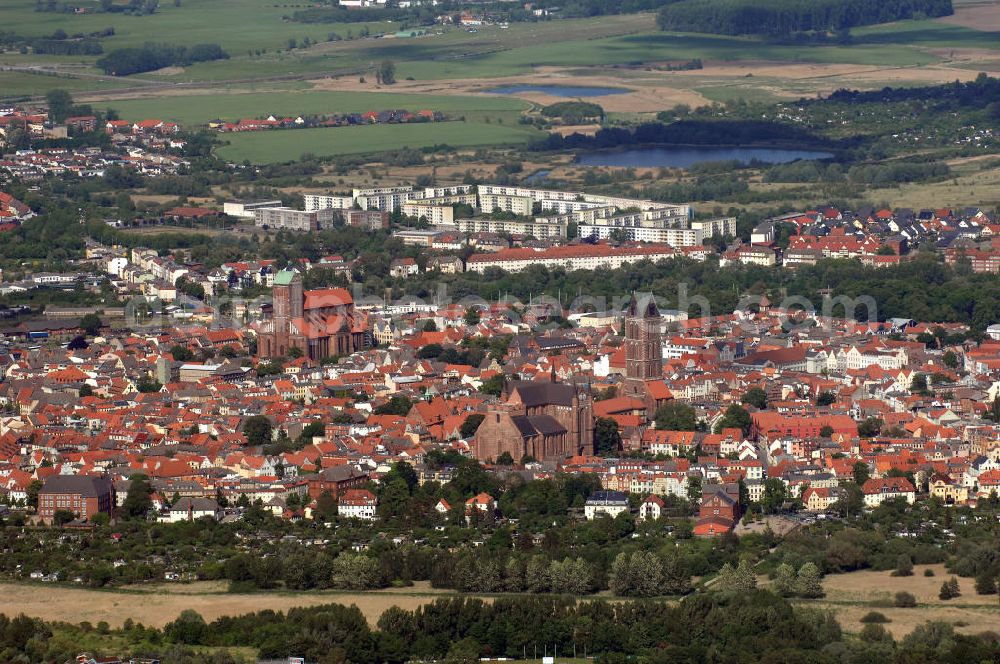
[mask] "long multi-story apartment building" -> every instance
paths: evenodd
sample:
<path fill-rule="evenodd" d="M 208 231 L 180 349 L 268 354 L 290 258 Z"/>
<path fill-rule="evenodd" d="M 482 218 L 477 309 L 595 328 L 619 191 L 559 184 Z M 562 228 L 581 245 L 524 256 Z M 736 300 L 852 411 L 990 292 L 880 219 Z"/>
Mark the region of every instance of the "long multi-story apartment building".
<path fill-rule="evenodd" d="M 401 208 L 404 203 L 410 200 L 423 197 L 421 192 L 415 191 L 413 187 L 408 186 L 396 187 L 353 189 L 354 202 L 362 209 L 368 210 L 375 209 L 393 212 Z"/>
<path fill-rule="evenodd" d="M 312 211 L 332 208 L 337 209 L 348 209 L 353 207 L 354 203 L 354 195 L 328 195 L 304 194 L 304 206 L 306 211 Z"/>
<path fill-rule="evenodd" d="M 340 211 L 332 208 L 309 211 L 304 211 L 286 207 L 272 207 L 270 208 L 257 208 L 254 212 L 256 226 L 272 229 L 282 229 L 300 231 L 313 231 L 328 227 L 332 224 Z"/>
<path fill-rule="evenodd" d="M 524 197 L 531 198 L 533 202 L 539 202 L 543 210 L 552 210 L 562 213 L 602 207 L 610 207 L 623 209 L 636 208 L 641 210 L 666 209 L 675 211 L 672 216 L 690 218 L 691 214 L 691 207 L 687 205 L 677 205 L 653 201 L 621 197 L 600 195 L 577 192 L 537 189 L 514 186 L 479 184 L 477 190 L 481 199 L 485 195 Z"/>
<path fill-rule="evenodd" d="M 602 240 L 610 238 L 617 233 L 622 235 L 624 240 L 641 242 L 664 243 L 677 247 L 701 245 L 705 240 L 717 235 L 725 235 L 736 236 L 736 219 L 732 217 L 710 220 L 692 221 L 662 215 L 656 210 L 651 215 L 647 212 L 632 212 L 594 219 L 593 222 L 579 224 L 579 237 Z"/>
<path fill-rule="evenodd" d="M 467 261 L 467 271 L 482 273 L 491 268 L 497 268 L 510 272 L 519 272 L 534 265 L 539 265 L 551 268 L 561 267 L 569 271 L 584 269 L 593 270 L 602 268 L 609 269 L 616 269 L 628 264 L 645 260 L 658 261 L 675 257 L 675 252 L 672 247 L 665 245 L 653 245 L 613 247 L 606 245 L 569 245 L 540 250 L 525 248 L 514 248 L 488 254 L 473 254 Z"/>
<path fill-rule="evenodd" d="M 479 206 L 484 213 L 491 213 L 499 211 L 512 213 L 521 216 L 527 216 L 533 213 L 534 200 L 528 196 L 505 195 L 501 194 L 479 193 Z"/>
<path fill-rule="evenodd" d="M 356 204 L 364 210 L 381 210 L 391 212 L 400 208 L 406 201 L 419 200 L 426 204 L 443 205 L 452 205 L 462 203 L 477 206 L 477 199 L 474 185 L 465 184 L 440 187 L 428 187 L 420 189 L 408 186 L 373 188 L 356 188 L 349 194 L 304 194 L 304 205 L 306 212 L 330 208 L 345 209 L 353 208 Z"/>
<path fill-rule="evenodd" d="M 454 221 L 455 228 L 464 233 L 476 233 L 480 232 L 495 233 L 508 233 L 512 235 L 528 235 L 540 239 L 567 238 L 569 224 L 572 220 L 572 215 L 557 215 L 559 216 L 510 219 L 493 219 L 485 217 L 458 219 Z"/>
<path fill-rule="evenodd" d="M 452 225 L 454 218 L 454 208 L 450 205 L 438 205 L 425 203 L 422 199 L 404 203 L 401 208 L 402 213 L 409 217 L 422 218 L 431 224 L 436 225 Z"/>

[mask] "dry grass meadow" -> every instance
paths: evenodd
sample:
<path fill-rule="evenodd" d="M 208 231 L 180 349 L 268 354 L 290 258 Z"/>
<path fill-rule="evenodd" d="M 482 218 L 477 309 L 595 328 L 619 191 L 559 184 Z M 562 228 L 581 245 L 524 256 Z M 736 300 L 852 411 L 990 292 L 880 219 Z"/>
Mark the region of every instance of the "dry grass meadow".
<path fill-rule="evenodd" d="M 160 627 L 173 620 L 185 609 L 193 609 L 209 621 L 228 615 L 239 615 L 267 609 L 279 610 L 333 603 L 358 606 L 372 626 L 386 609 L 395 605 L 411 611 L 443 595 L 425 583 L 417 583 L 411 588 L 361 593 L 323 592 L 274 592 L 255 594 L 227 593 L 224 585 L 208 581 L 189 584 L 165 584 L 118 591 L 36 585 L 0 584 L 0 612 L 9 615 L 23 614 L 51 621 L 79 622 L 88 621 L 94 624 L 105 620 L 110 626 L 119 626 L 128 618 L 146 625 Z"/>
<path fill-rule="evenodd" d="M 938 620 L 949 622 L 959 631 L 969 633 L 1000 630 L 1000 605 L 997 595 L 982 596 L 975 593 L 972 579 L 958 578 L 962 596 L 948 601 L 939 600 L 938 593 L 942 583 L 952 577 L 941 564 L 914 567 L 914 575 L 909 577 L 893 577 L 890 572 L 864 570 L 847 574 L 831 575 L 824 578 L 825 598 L 801 604 L 833 610 L 845 631 L 858 633 L 864 625 L 859 620 L 870 611 L 880 611 L 892 621 L 885 626 L 896 638 L 900 638 L 924 622 Z M 900 591 L 912 593 L 918 600 L 915 608 L 893 608 L 893 596 Z M 929 567 L 935 575 L 927 578 L 924 574 Z"/>
<path fill-rule="evenodd" d="M 453 593 L 431 588 L 427 582 L 417 582 L 413 587 L 361 593 L 323 591 L 301 592 L 228 593 L 223 582 L 197 582 L 189 584 L 162 584 L 107 590 L 41 585 L 0 584 L 0 613 L 11 615 L 22 613 L 52 621 L 97 623 L 103 621 L 118 627 L 128 618 L 147 625 L 160 627 L 173 620 L 184 609 L 193 609 L 210 621 L 222 616 L 243 614 L 266 609 L 279 610 L 333 603 L 358 606 L 373 627 L 384 610 L 394 606 L 412 610 Z M 870 611 L 880 611 L 892 621 L 884 626 L 897 638 L 903 637 L 920 624 L 934 620 L 950 622 L 958 631 L 969 633 L 1000 630 L 1000 604 L 996 595 L 982 596 L 975 593 L 972 579 L 959 578 L 961 597 L 947 601 L 939 600 L 938 593 L 942 582 L 951 578 L 943 565 L 915 566 L 913 577 L 892 577 L 891 573 L 867 570 L 824 577 L 825 598 L 817 600 L 796 601 L 799 605 L 832 610 L 846 632 L 857 633 L 864 626 L 860 619 Z M 892 597 L 899 591 L 911 592 L 919 604 L 913 608 L 895 608 Z M 927 578 L 923 572 L 930 567 L 935 575 Z"/>

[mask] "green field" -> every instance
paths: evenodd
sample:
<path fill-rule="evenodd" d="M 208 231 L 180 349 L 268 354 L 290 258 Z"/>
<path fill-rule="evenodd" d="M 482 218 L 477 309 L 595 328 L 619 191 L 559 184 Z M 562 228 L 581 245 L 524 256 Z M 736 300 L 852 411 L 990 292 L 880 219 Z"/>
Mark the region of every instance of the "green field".
<path fill-rule="evenodd" d="M 217 118 L 231 120 L 249 117 L 265 117 L 270 114 L 291 115 L 341 114 L 392 109 L 405 109 L 413 111 L 427 109 L 444 112 L 450 116 L 465 115 L 468 119 L 489 117 L 515 121 L 517 114 L 529 107 L 524 101 L 497 96 L 465 96 L 402 94 L 385 92 L 336 92 L 314 91 L 292 92 L 283 91 L 237 94 L 170 96 L 109 102 L 125 119 L 132 120 L 155 118 L 168 120 L 190 125 L 206 123 Z"/>
<path fill-rule="evenodd" d="M 59 88 L 74 92 L 120 88 L 135 85 L 128 80 L 119 81 L 103 79 L 77 78 L 66 76 L 57 76 L 16 71 L 0 71 L 0 99 L 42 95 L 54 88 Z"/>
<path fill-rule="evenodd" d="M 980 31 L 930 20 L 914 20 L 852 29 L 853 42 L 866 47 L 889 44 L 906 44 L 928 48 L 977 48 L 988 49 L 1000 52 L 1000 33 Z"/>
<path fill-rule="evenodd" d="M 374 59 L 387 58 L 400 60 L 399 75 L 413 77 L 417 80 L 518 75 L 531 71 L 536 66 L 626 65 L 645 62 L 682 61 L 697 57 L 706 60 L 738 61 L 745 60 L 893 65 L 922 65 L 936 62 L 938 58 L 914 48 L 896 45 L 875 46 L 799 48 L 767 44 L 748 39 L 657 32 L 615 37 L 585 42 L 553 42 L 472 56 L 459 60 L 406 59 L 396 46 L 387 46 L 371 52 Z"/>
<path fill-rule="evenodd" d="M 761 60 L 778 62 L 835 63 L 887 66 L 920 66 L 942 61 L 925 48 L 985 48 L 1000 51 L 1000 34 L 927 21 L 908 21 L 856 30 L 852 45 L 807 46 L 774 44 L 751 38 L 657 32 L 653 30 L 651 15 L 645 23 L 633 16 L 630 22 L 608 21 L 604 27 L 607 37 L 594 30 L 594 19 L 570 20 L 512 26 L 508 31 L 486 26 L 475 35 L 452 29 L 442 35 L 413 40 L 359 40 L 235 63 L 205 63 L 170 77 L 175 80 L 207 80 L 224 78 L 228 73 L 271 75 L 363 67 L 387 58 L 399 63 L 399 76 L 422 80 L 508 76 L 526 73 L 539 66 L 582 66 L 625 65 L 646 62 L 681 61 L 696 57 L 706 60 L 736 61 Z"/>
<path fill-rule="evenodd" d="M 919 66 L 941 61 L 918 46 L 941 47 L 943 43 L 986 45 L 1000 49 L 1000 39 L 994 34 L 926 22 L 865 32 L 854 44 L 846 46 L 802 46 L 771 44 L 752 38 L 653 32 L 651 16 L 643 31 L 602 37 L 577 33 L 591 26 L 592 19 L 517 25 L 508 30 L 485 27 L 475 35 L 452 29 L 442 35 L 412 40 L 358 40 L 287 53 L 195 65 L 180 73 L 165 76 L 174 81 L 218 80 L 256 76 L 273 76 L 365 68 L 386 58 L 398 62 L 398 76 L 424 80 L 459 78 L 512 76 L 529 72 L 539 66 L 581 66 L 626 65 L 647 62 L 682 61 L 697 57 L 703 60 L 801 62 L 863 64 L 886 66 Z M 609 24 L 606 31 L 615 33 L 640 24 Z M 925 23 L 940 29 L 921 27 Z"/>
<path fill-rule="evenodd" d="M 306 152 L 325 155 L 350 154 L 445 143 L 462 146 L 525 142 L 535 131 L 516 123 L 527 103 L 494 96 L 455 96 L 393 92 L 329 92 L 313 90 L 302 80 L 346 76 L 354 80 L 384 59 L 396 62 L 398 78 L 420 81 L 477 80 L 487 87 L 495 78 L 536 72 L 543 67 L 576 68 L 577 75 L 598 74 L 629 87 L 629 77 L 638 76 L 636 86 L 666 83 L 665 88 L 693 90 L 709 101 L 767 101 L 813 95 L 831 85 L 824 73 L 812 78 L 792 74 L 740 78 L 711 72 L 718 62 L 812 63 L 870 65 L 872 69 L 919 68 L 928 65 L 964 66 L 947 49 L 984 49 L 983 70 L 1000 59 L 1000 34 L 929 20 L 901 22 L 852 30 L 852 44 L 824 46 L 770 43 L 758 38 L 658 32 L 653 13 L 510 24 L 509 29 L 483 25 L 475 34 L 456 27 L 434 27 L 427 36 L 409 39 L 354 38 L 364 26 L 374 35 L 396 33 L 401 23 L 345 24 L 302 24 L 288 19 L 294 12 L 318 6 L 308 0 L 178 0 L 162 0 L 156 14 L 143 16 L 103 13 L 72 14 L 35 11 L 36 0 L 0 0 L 0 29 L 31 37 L 51 35 L 58 28 L 72 35 L 113 27 L 116 35 L 102 40 L 105 51 L 152 42 L 189 45 L 215 41 L 230 53 L 231 59 L 147 73 L 119 80 L 94 78 L 96 57 L 62 57 L 0 52 L 0 65 L 44 67 L 62 74 L 58 77 L 26 72 L 0 72 L 0 99 L 39 95 L 56 86 L 72 91 L 79 99 L 86 90 L 98 93 L 122 87 L 162 86 L 162 91 L 142 92 L 142 98 L 116 100 L 93 96 L 95 108 L 113 107 L 126 119 L 160 118 L 192 126 L 214 119 L 343 113 L 396 108 L 438 110 L 463 123 L 361 127 L 273 132 L 225 137 L 232 143 L 219 151 L 229 159 L 264 162 L 294 159 Z M 706 62 L 705 72 L 661 75 L 644 72 L 641 65 L 679 62 L 699 58 Z M 875 75 L 837 82 L 841 85 L 876 88 L 884 84 L 906 85 L 911 79 L 895 72 L 883 83 Z M 316 41 L 310 48 L 287 49 L 288 39 Z M 177 83 L 199 90 L 179 93 Z M 346 39 L 328 42 L 331 32 Z M 666 94 L 663 107 L 672 105 Z"/>
<path fill-rule="evenodd" d="M 214 42 L 219 44 L 234 56 L 246 54 L 247 49 L 269 49 L 284 48 L 288 39 L 294 38 L 300 41 L 306 36 L 315 41 L 325 41 L 330 31 L 345 35 L 348 29 L 357 34 L 361 27 L 367 25 L 372 33 L 384 32 L 383 24 L 305 24 L 282 20 L 296 11 L 313 8 L 314 2 L 276 2 L 272 0 L 182 0 L 178 8 L 172 0 L 161 1 L 155 15 L 132 16 L 116 13 L 73 14 L 35 11 L 36 0 L 2 0 L 2 29 L 31 37 L 49 35 L 59 28 L 70 34 L 95 32 L 111 26 L 115 29 L 115 36 L 101 41 L 106 51 L 123 47 L 138 46 L 150 41 L 184 45 Z M 97 6 L 98 2 L 81 2 L 82 7 L 90 4 Z"/>
<path fill-rule="evenodd" d="M 403 147 L 416 148 L 445 144 L 456 147 L 523 143 L 541 134 L 535 130 L 517 125 L 476 122 L 442 122 L 426 124 L 383 125 L 274 131 L 237 134 L 225 136 L 231 144 L 218 149 L 219 157 L 238 162 L 248 160 L 254 163 L 282 162 L 298 159 L 304 152 L 322 156 L 383 152 Z"/>
<path fill-rule="evenodd" d="M 653 13 L 511 24 L 510 30 L 486 25 L 474 34 L 458 28 L 434 28 L 428 36 L 412 39 L 357 39 L 327 42 L 330 32 L 345 37 L 366 27 L 374 34 L 396 32 L 400 23 L 352 24 L 303 24 L 284 19 L 296 11 L 314 6 L 305 2 L 277 3 L 272 0 L 181 0 L 180 8 L 165 0 L 153 16 L 90 13 L 79 15 L 35 11 L 35 0 L 3 0 L 3 29 L 29 36 L 47 35 L 60 28 L 71 34 L 115 27 L 115 36 L 101 40 L 106 50 L 154 41 L 182 44 L 218 42 L 233 56 L 230 60 L 197 64 L 184 69 L 138 75 L 140 79 L 183 83 L 336 74 L 364 70 L 387 58 L 398 63 L 398 77 L 420 80 L 509 76 L 526 73 L 540 66 L 616 66 L 700 58 L 704 60 L 836 63 L 888 66 L 920 66 L 942 61 L 926 49 L 977 48 L 1000 50 L 1000 33 L 980 31 L 934 21 L 908 21 L 853 30 L 853 44 L 822 46 L 770 43 L 756 38 L 657 32 Z M 11 64 L 41 63 L 50 66 L 74 62 L 92 66 L 95 58 L 0 55 L 0 62 Z M 288 38 L 301 42 L 306 36 L 318 43 L 307 49 L 286 50 Z M 16 95 L 40 90 L 40 86 L 21 84 Z"/>

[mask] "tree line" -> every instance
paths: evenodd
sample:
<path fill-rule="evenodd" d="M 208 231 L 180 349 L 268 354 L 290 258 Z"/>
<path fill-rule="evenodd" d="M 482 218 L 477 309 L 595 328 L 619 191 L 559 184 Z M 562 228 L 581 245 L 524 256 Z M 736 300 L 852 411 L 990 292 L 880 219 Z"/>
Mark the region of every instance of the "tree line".
<path fill-rule="evenodd" d="M 113 35 L 115 29 L 109 28 L 86 35 L 81 33 L 71 36 L 61 29 L 55 31 L 51 36 L 43 37 L 25 37 L 13 32 L 0 31 L 0 47 L 5 49 L 14 48 L 26 53 L 30 50 L 38 54 L 65 55 L 98 55 L 104 52 L 98 38 Z"/>
<path fill-rule="evenodd" d="M 682 0 L 662 7 L 657 18 L 659 27 L 663 30 L 733 35 L 757 34 L 771 36 L 784 36 L 800 32 L 827 32 L 906 19 L 947 16 L 954 13 L 951 0 L 690 0 Z"/>
<path fill-rule="evenodd" d="M 1000 318 L 1000 284 L 994 275 L 972 273 L 968 268 L 946 266 L 936 253 L 920 251 L 914 260 L 886 268 L 867 267 L 857 260 L 825 259 L 812 266 L 801 266 L 794 270 L 753 266 L 730 266 L 720 269 L 715 259 L 699 262 L 678 258 L 654 263 L 645 261 L 615 270 L 605 269 L 572 271 L 535 265 L 513 275 L 498 269 L 489 269 L 482 274 L 466 273 L 457 277 L 450 275 L 433 276 L 434 280 L 447 283 L 451 295 L 458 299 L 472 295 L 492 300 L 499 291 L 526 303 L 531 295 L 581 292 L 593 297 L 611 298 L 636 290 L 652 290 L 663 307 L 680 306 L 679 287 L 685 283 L 689 296 L 700 296 L 708 302 L 712 315 L 735 310 L 743 293 L 764 291 L 773 299 L 781 300 L 783 288 L 787 294 L 804 297 L 820 308 L 824 300 L 822 291 L 829 286 L 834 294 L 852 297 L 871 296 L 877 304 L 877 311 L 833 309 L 833 316 L 857 316 L 861 321 L 872 315 L 881 320 L 897 317 L 934 321 L 967 323 L 980 332 Z M 432 278 L 421 274 L 406 281 L 403 288 L 409 293 L 434 292 Z M 698 316 L 709 314 L 693 305 L 688 313 Z"/>
<path fill-rule="evenodd" d="M 770 166 L 764 172 L 764 179 L 768 182 L 840 182 L 847 181 L 875 186 L 884 186 L 909 182 L 917 182 L 947 177 L 952 172 L 947 163 L 938 161 L 922 162 L 907 162 L 895 161 L 873 164 L 858 164 L 851 166 L 846 171 L 840 163 L 828 163 L 812 160 L 806 160 Z"/>
<path fill-rule="evenodd" d="M 531 150 L 540 151 L 580 149 L 601 149 L 647 145 L 746 145 L 766 143 L 777 144 L 793 144 L 797 146 L 844 147 L 828 139 L 791 124 L 764 120 L 729 120 L 684 119 L 669 123 L 657 122 L 641 124 L 634 128 L 605 127 L 597 131 L 593 136 L 578 134 L 564 135 L 552 134 L 530 146 Z"/>
<path fill-rule="evenodd" d="M 123 76 L 151 71 L 171 66 L 186 66 L 200 62 L 228 59 L 229 55 L 216 43 L 199 44 L 189 47 L 149 42 L 141 47 L 116 49 L 98 60 L 96 64 L 108 75 Z"/>

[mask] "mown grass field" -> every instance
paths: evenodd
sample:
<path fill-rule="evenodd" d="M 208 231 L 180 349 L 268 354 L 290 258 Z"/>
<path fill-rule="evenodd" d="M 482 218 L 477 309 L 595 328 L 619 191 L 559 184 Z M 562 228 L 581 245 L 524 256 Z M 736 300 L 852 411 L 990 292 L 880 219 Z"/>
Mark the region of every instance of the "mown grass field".
<path fill-rule="evenodd" d="M 169 96 L 142 99 L 116 100 L 109 103 L 126 119 L 158 118 L 188 124 L 202 124 L 217 118 L 232 120 L 243 118 L 265 117 L 269 114 L 288 115 L 310 115 L 351 113 L 392 109 L 405 109 L 413 111 L 426 109 L 444 112 L 450 116 L 467 115 L 502 117 L 507 114 L 520 112 L 529 106 L 523 101 L 496 96 L 457 96 L 447 95 L 401 94 L 389 92 L 277 91 L 271 92 Z"/>
<path fill-rule="evenodd" d="M 459 147 L 524 143 L 541 132 L 511 123 L 500 124 L 477 121 L 462 122 L 452 121 L 435 123 L 363 126 L 259 132 L 225 135 L 230 144 L 216 150 L 220 157 L 237 162 L 248 160 L 254 163 L 283 162 L 297 159 L 305 153 L 323 156 L 384 152 L 404 147 L 418 148 L 442 144 Z"/>
<path fill-rule="evenodd" d="M 128 80 L 117 81 L 113 80 L 84 78 L 76 78 L 68 76 L 57 76 L 16 71 L 0 71 L 0 99 L 6 99 L 29 96 L 44 95 L 48 90 L 59 88 L 74 92 L 112 89 L 125 87 L 131 85 Z"/>
<path fill-rule="evenodd" d="M 345 35 L 349 28 L 356 35 L 364 25 L 374 33 L 383 31 L 382 24 L 306 24 L 283 20 L 297 11 L 313 8 L 314 2 L 276 2 L 272 0 L 182 0 L 178 8 L 172 0 L 161 1 L 154 15 L 133 16 L 117 13 L 93 13 L 81 15 L 35 11 L 36 0 L 2 0 L 3 30 L 34 37 L 52 34 L 58 28 L 70 34 L 95 32 L 113 26 L 116 35 L 102 41 L 106 52 L 115 48 L 138 46 L 149 41 L 185 45 L 213 42 L 219 44 L 233 56 L 244 55 L 248 49 L 269 49 L 285 48 L 288 39 L 324 41 L 330 31 Z"/>

